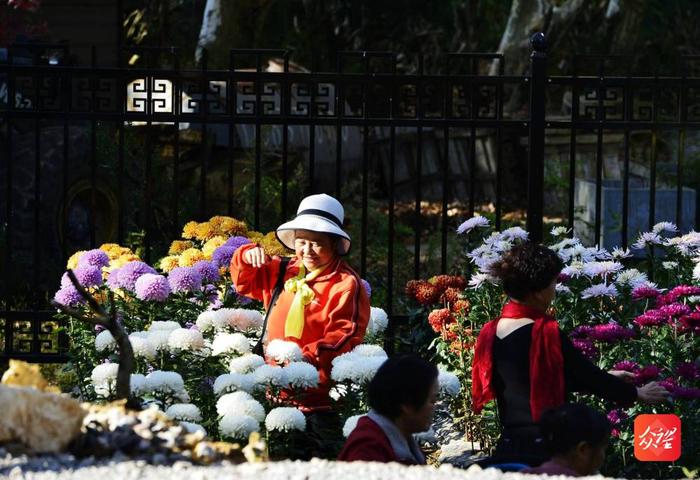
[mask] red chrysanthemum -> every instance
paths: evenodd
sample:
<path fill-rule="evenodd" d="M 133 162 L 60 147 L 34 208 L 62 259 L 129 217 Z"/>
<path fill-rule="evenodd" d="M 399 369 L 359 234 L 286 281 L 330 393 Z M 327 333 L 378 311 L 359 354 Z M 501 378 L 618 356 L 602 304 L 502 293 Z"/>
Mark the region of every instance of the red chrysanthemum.
<path fill-rule="evenodd" d="M 463 290 L 467 287 L 467 283 L 465 279 L 459 276 L 445 275 L 438 275 L 431 278 L 429 282 L 434 285 L 442 292 L 443 292 L 449 288 L 455 288 L 459 290 Z"/>
<path fill-rule="evenodd" d="M 438 309 L 431 311 L 428 317 L 428 321 L 432 328 L 435 332 L 440 333 L 444 331 L 451 325 L 456 321 L 449 309 L 444 308 L 442 309 Z"/>
<path fill-rule="evenodd" d="M 469 312 L 471 305 L 469 301 L 464 299 L 461 299 L 451 304 L 451 308 L 452 312 L 456 314 L 467 315 Z"/>
<path fill-rule="evenodd" d="M 462 290 L 452 287 L 448 287 L 442 294 L 440 298 L 441 302 L 452 305 L 453 304 L 460 300 L 460 295 Z"/>
<path fill-rule="evenodd" d="M 438 302 L 440 297 L 440 293 L 437 287 L 426 282 L 421 283 L 423 284 L 418 285 L 416 289 L 415 296 L 416 301 L 422 305 L 431 305 Z"/>
<path fill-rule="evenodd" d="M 414 299 L 418 286 L 424 283 L 426 283 L 422 280 L 411 280 L 406 283 L 405 291 L 406 295 Z"/>

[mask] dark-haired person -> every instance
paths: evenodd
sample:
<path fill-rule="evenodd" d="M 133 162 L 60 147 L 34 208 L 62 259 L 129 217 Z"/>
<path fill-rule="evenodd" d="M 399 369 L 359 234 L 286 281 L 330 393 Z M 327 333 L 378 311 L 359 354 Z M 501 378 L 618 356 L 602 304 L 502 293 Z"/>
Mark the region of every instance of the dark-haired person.
<path fill-rule="evenodd" d="M 537 467 L 533 467 L 521 470 L 521 473 L 576 476 L 586 476 L 595 474 L 603 464 L 611 430 L 610 424 L 606 416 L 582 404 L 566 404 L 559 408 L 545 411 L 540 421 L 540 426 L 546 449 L 551 456 L 549 460 Z"/>
<path fill-rule="evenodd" d="M 269 312 L 265 338 L 267 342 L 276 339 L 294 342 L 301 348 L 304 360 L 319 370 L 319 387 L 305 391 L 297 406 L 307 415 L 307 437 L 319 448 L 306 454 L 334 458 L 340 446 L 329 445 L 330 439 L 339 437 L 342 426 L 340 419 L 332 409 L 328 393 L 331 386 L 330 372 L 333 358 L 350 350 L 363 341 L 370 314 L 369 299 L 358 275 L 342 258 L 349 251 L 351 244 L 350 236 L 342 229 L 344 210 L 340 202 L 326 193 L 306 197 L 301 201 L 295 218 L 278 227 L 276 233 L 280 242 L 295 253 L 286 267 L 279 256 L 270 257 L 258 244 L 246 244 L 237 249 L 231 260 L 230 268 L 232 281 L 238 293 L 263 302 Z M 284 286 L 273 306 L 272 298 L 278 284 Z"/>
<path fill-rule="evenodd" d="M 430 363 L 414 355 L 396 355 L 384 362 L 371 381 L 368 388 L 368 399 L 371 409 L 369 413 L 359 419 L 357 425 L 348 438 L 338 458 L 342 461 L 359 461 L 396 462 L 406 464 L 426 464 L 425 458 L 412 434 L 429 430 L 431 425 L 438 393 L 438 369 Z"/>
<path fill-rule="evenodd" d="M 481 464 L 517 462 L 536 466 L 547 459 L 538 422 L 545 409 L 562 406 L 570 392 L 586 392 L 623 405 L 630 405 L 636 401 L 655 403 L 665 400 L 669 393 L 655 381 L 638 388 L 625 381 L 629 379 L 627 372 L 605 372 L 586 359 L 560 330 L 556 320 L 545 313 L 555 297 L 555 288 L 563 263 L 555 252 L 544 246 L 529 241 L 515 246 L 493 265 L 491 271 L 500 281 L 509 299 L 498 318 L 486 323 L 480 332 L 475 349 L 472 373 L 473 410 L 478 414 L 489 401 L 496 399 L 502 430 L 493 458 Z"/>

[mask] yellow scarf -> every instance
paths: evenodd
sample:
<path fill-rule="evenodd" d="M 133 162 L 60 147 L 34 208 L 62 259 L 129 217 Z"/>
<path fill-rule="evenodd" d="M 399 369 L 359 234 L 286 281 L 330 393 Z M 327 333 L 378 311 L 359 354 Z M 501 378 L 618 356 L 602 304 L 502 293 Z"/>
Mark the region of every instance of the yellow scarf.
<path fill-rule="evenodd" d="M 312 289 L 306 283 L 316 278 L 322 272 L 322 268 L 313 271 L 307 275 L 303 262 L 299 268 L 299 272 L 297 276 L 289 279 L 285 282 L 284 289 L 290 293 L 294 293 L 294 297 L 287 316 L 285 324 L 285 337 L 294 337 L 300 339 L 304 328 L 304 309 L 313 299 L 315 295 Z"/>

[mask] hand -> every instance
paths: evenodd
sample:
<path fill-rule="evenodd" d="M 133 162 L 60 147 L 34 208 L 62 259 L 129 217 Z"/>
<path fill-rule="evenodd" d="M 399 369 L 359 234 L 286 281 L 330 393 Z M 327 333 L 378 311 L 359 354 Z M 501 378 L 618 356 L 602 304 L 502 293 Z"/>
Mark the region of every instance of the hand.
<path fill-rule="evenodd" d="M 611 370 L 606 373 L 608 373 L 628 383 L 634 382 L 635 376 L 633 373 L 627 371 L 621 370 Z"/>
<path fill-rule="evenodd" d="M 269 258 L 266 254 L 263 248 L 259 246 L 246 251 L 243 256 L 243 261 L 248 264 L 256 268 L 260 267 L 269 261 Z"/>
<path fill-rule="evenodd" d="M 663 387 L 656 382 L 650 382 L 637 388 L 638 400 L 644 403 L 659 403 L 668 399 L 669 395 L 668 391 Z"/>

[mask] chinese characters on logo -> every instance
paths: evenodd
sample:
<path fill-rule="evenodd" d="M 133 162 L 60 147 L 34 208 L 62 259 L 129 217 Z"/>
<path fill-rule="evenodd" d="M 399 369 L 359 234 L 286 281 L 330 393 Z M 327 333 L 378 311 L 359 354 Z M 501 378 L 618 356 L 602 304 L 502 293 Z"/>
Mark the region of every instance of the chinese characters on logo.
<path fill-rule="evenodd" d="M 636 458 L 641 461 L 676 461 L 681 455 L 681 423 L 678 416 L 671 414 L 644 414 L 636 417 L 634 423 L 634 453 Z"/>

